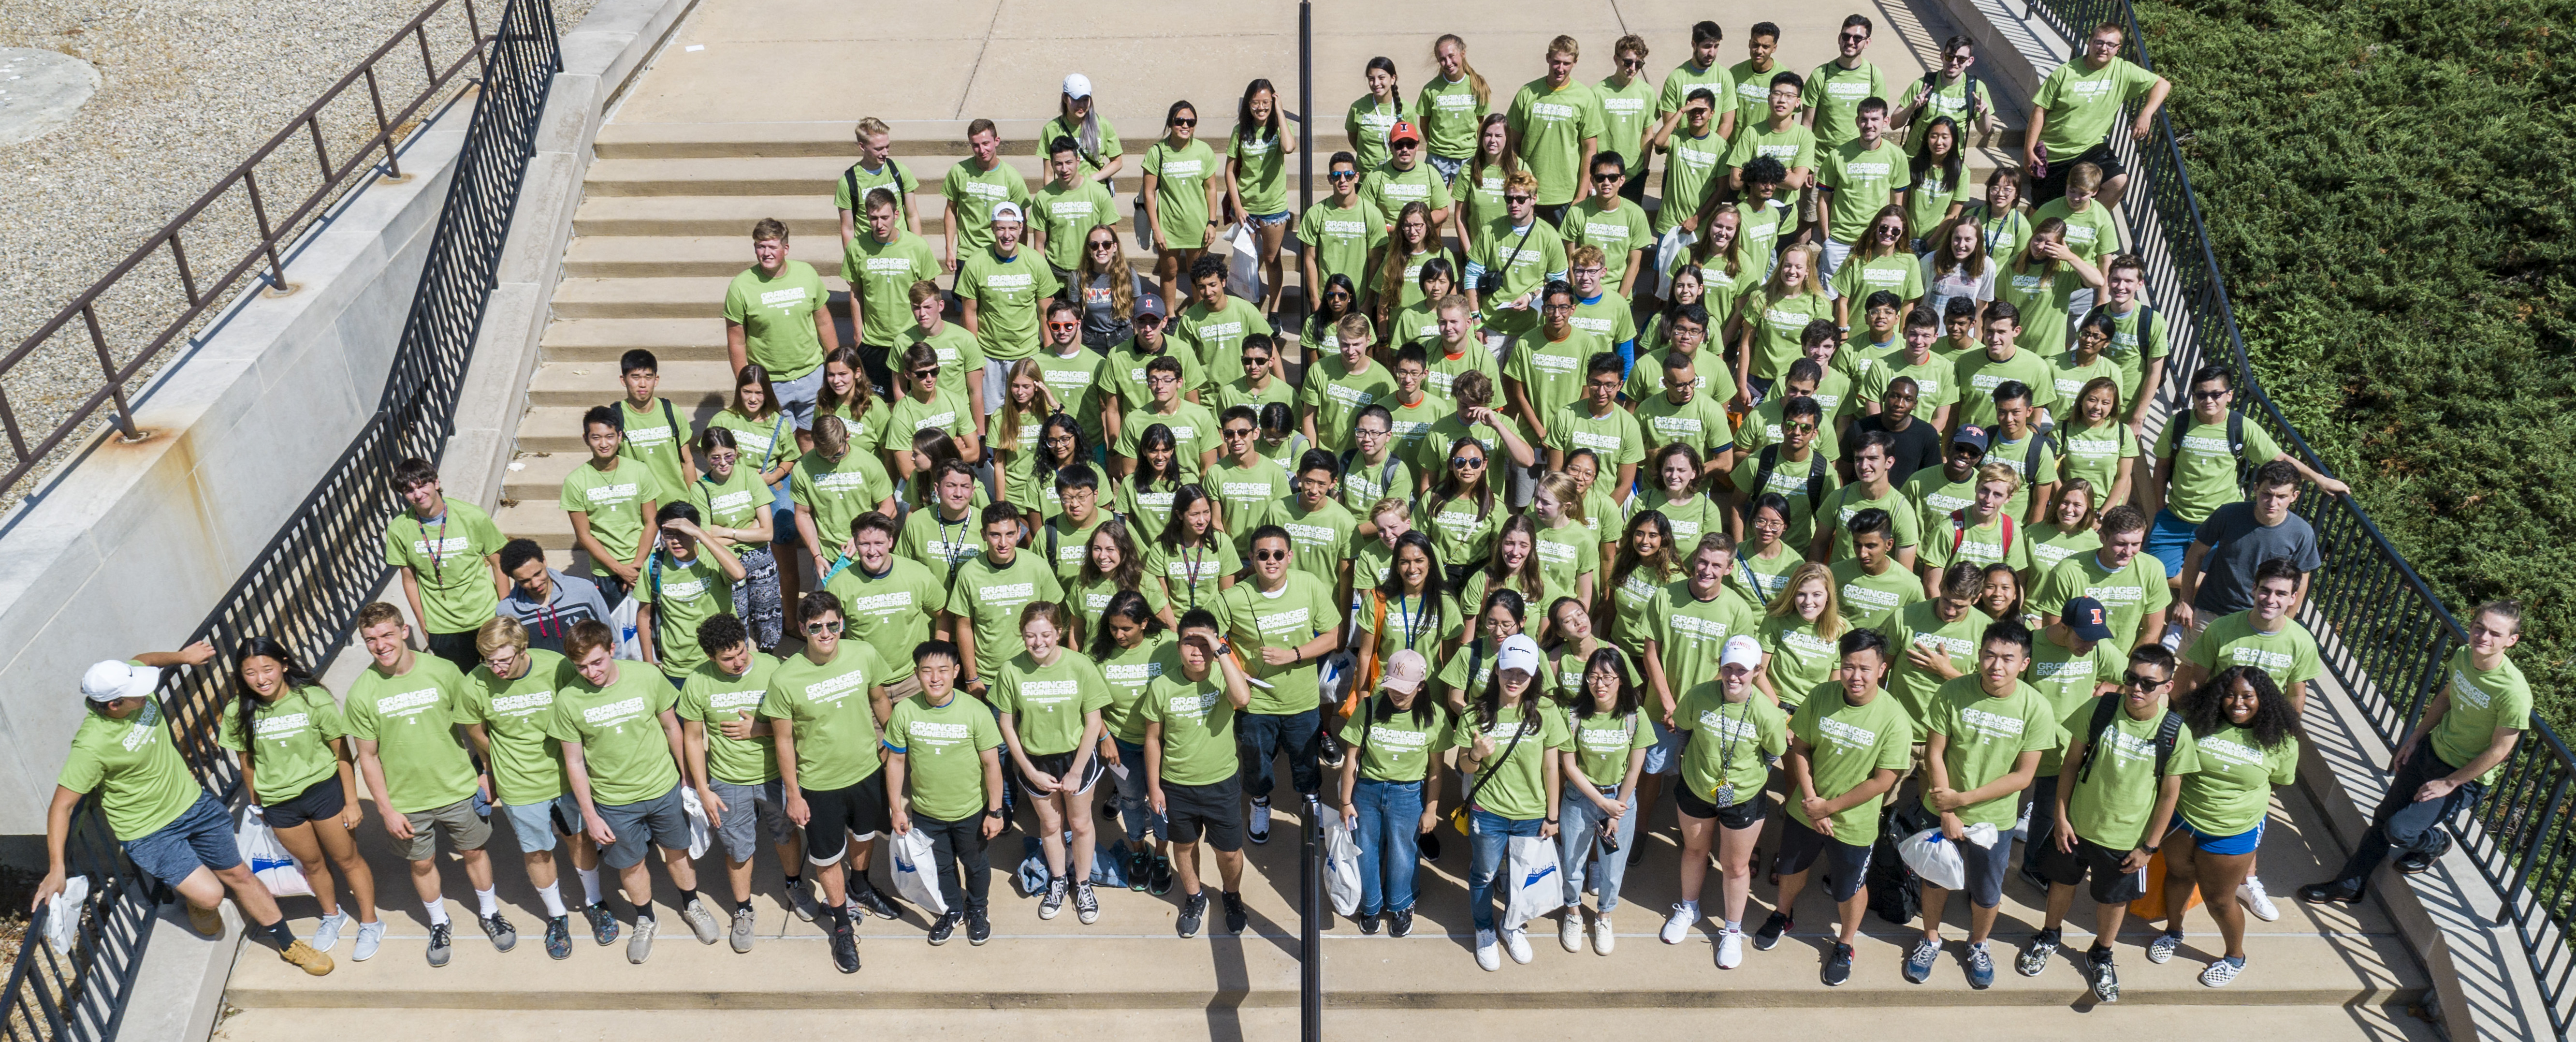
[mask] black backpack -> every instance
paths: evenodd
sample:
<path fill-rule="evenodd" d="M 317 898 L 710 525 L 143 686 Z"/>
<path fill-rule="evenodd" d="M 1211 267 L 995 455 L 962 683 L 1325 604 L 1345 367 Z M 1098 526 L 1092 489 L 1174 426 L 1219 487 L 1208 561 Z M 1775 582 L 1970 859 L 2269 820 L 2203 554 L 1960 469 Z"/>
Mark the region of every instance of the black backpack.
<path fill-rule="evenodd" d="M 1752 503 L 1762 495 L 1777 468 L 1781 445 L 1765 445 L 1759 452 L 1757 466 L 1750 488 L 1744 491 L 1748 513 Z M 1824 452 L 1811 447 L 1810 471 L 1806 486 L 1806 495 L 1810 505 L 1811 516 L 1821 510 L 1821 503 L 1826 494 L 1824 480 L 1826 465 Z"/>
<path fill-rule="evenodd" d="M 2088 726 L 2087 748 L 2078 766 L 2078 783 L 2088 780 L 2103 736 L 2113 725 L 2121 708 L 2121 698 L 2110 695 L 2096 697 L 2096 705 Z M 2180 715 L 2168 708 L 2160 720 L 2155 738 L 2155 777 L 2160 779 L 2164 777 L 2178 743 L 2183 721 Z"/>
<path fill-rule="evenodd" d="M 896 160 L 889 156 L 887 162 L 894 172 L 894 180 L 891 186 L 895 190 L 898 218 L 910 213 L 909 195 L 919 187 L 919 182 Z M 843 178 L 846 192 L 852 199 L 853 212 L 864 216 L 866 204 L 857 187 L 858 164 L 854 163 L 845 170 Z"/>
<path fill-rule="evenodd" d="M 1400 462 L 1395 452 L 1390 449 L 1388 458 L 1381 469 L 1379 484 L 1381 498 L 1392 493 L 1392 478 Z M 1353 463 L 1357 458 L 1357 449 L 1346 449 L 1340 455 L 1338 460 L 1342 473 L 1347 476 Z"/>
<path fill-rule="evenodd" d="M 2238 485 L 2240 489 L 2250 483 L 2251 471 L 2246 454 L 2246 416 L 2242 411 L 2230 409 L 2225 420 L 2225 434 L 2230 452 L 2236 463 Z M 2173 474 L 2175 461 L 2180 451 L 2180 440 L 2193 418 L 2188 408 L 2176 410 L 2168 416 L 2167 429 L 2173 432 L 2172 450 L 2157 459 L 2169 476 Z"/>
<path fill-rule="evenodd" d="M 1872 853 L 1865 881 L 1869 908 L 1883 920 L 1900 925 L 1915 923 L 1920 914 L 1919 877 L 1904 861 L 1898 846 L 1907 838 L 1938 825 L 1938 818 L 1916 804 L 1904 809 L 1889 807 L 1882 811 L 1879 834 Z"/>
<path fill-rule="evenodd" d="M 1979 92 L 1981 85 L 1974 77 L 1962 75 L 1966 103 L 1965 120 L 1969 123 L 1974 123 L 1983 110 Z M 1924 74 L 1920 81 L 1922 87 L 1938 92 L 1941 70 L 1935 69 Z M 1970 129 L 1963 124 L 1959 129 L 1963 136 Z M 1963 140 L 1961 147 L 1965 147 Z"/>

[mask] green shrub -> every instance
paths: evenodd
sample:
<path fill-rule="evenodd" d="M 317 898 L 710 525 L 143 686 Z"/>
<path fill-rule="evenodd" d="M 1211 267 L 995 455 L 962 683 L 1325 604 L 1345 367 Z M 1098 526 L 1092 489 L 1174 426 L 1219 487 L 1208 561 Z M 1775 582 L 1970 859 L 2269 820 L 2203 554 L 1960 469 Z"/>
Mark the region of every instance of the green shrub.
<path fill-rule="evenodd" d="M 2249 354 L 2266 389 L 2440 597 L 2457 612 L 2502 595 L 2526 604 L 2526 636 L 2516 656 L 2556 726 L 2576 719 L 2570 660 L 2576 649 L 2576 289 L 2576 70 L 2567 5 L 2516 0 L 2421 0 L 2336 4 L 2305 0 L 2162 0 L 2137 6 L 2147 52 L 2176 86 L 2170 110 Z"/>

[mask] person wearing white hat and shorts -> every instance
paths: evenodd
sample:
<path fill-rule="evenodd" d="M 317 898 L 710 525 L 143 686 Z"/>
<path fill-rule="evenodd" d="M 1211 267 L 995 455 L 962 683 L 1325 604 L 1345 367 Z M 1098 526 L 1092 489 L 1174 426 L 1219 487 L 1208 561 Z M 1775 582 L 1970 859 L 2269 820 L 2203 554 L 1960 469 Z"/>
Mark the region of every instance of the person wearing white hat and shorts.
<path fill-rule="evenodd" d="M 1096 181 L 1115 199 L 1115 177 L 1124 167 L 1123 147 L 1117 130 L 1108 118 L 1100 113 L 1091 82 L 1085 74 L 1069 73 L 1064 78 L 1060 94 L 1058 116 L 1042 125 L 1036 139 L 1035 154 L 1042 164 L 1048 159 L 1052 144 L 1059 138 L 1073 140 L 1080 159 L 1079 176 Z"/>
<path fill-rule="evenodd" d="M 1535 683 L 1543 662 L 1536 641 L 1523 633 L 1502 640 L 1491 680 L 1470 698 L 1452 734 L 1452 744 L 1460 750 L 1458 769 L 1471 780 L 1467 805 L 1471 854 L 1469 893 L 1478 965 L 1489 971 L 1500 969 L 1500 948 L 1507 948 L 1514 962 L 1527 965 L 1533 957 L 1523 929 L 1498 930 L 1494 912 L 1495 878 L 1504 862 L 1510 838 L 1526 836 L 1552 840 L 1558 831 L 1562 751 L 1571 745 L 1563 713 L 1545 704 Z"/>
<path fill-rule="evenodd" d="M 1392 936 L 1402 939 L 1412 932 L 1419 854 L 1416 837 L 1430 832 L 1439 824 L 1435 801 L 1442 752 L 1449 747 L 1452 725 L 1444 705 L 1422 695 L 1430 664 L 1420 652 L 1407 648 L 1389 656 L 1377 690 L 1344 724 L 1340 739 L 1353 754 L 1344 758 L 1338 789 L 1343 814 L 1355 835 L 1360 854 L 1362 894 L 1356 920 L 1364 934 L 1377 934 L 1382 921 Z"/>
<path fill-rule="evenodd" d="M 1683 852 L 1680 862 L 1680 897 L 1659 937 L 1666 944 L 1679 944 L 1700 918 L 1699 903 L 1712 844 L 1716 847 L 1722 875 L 1723 925 L 1715 946 L 1718 967 L 1731 970 L 1741 963 L 1743 943 L 1741 925 L 1752 874 L 1751 864 L 1769 807 L 1764 791 L 1772 762 L 1788 749 L 1788 716 L 1752 682 L 1765 654 L 1758 638 L 1739 634 L 1725 642 L 1717 677 L 1681 693 L 1673 717 L 1673 729 L 1687 734 L 1676 801 Z"/>
<path fill-rule="evenodd" d="M 254 876 L 239 850 L 226 808 L 197 782 L 180 755 L 155 692 L 163 667 L 204 665 L 214 657 L 212 645 L 202 641 L 175 652 L 144 653 L 130 660 L 98 662 L 85 671 L 81 685 L 86 714 L 74 738 L 47 815 L 48 872 L 37 888 L 30 908 L 41 911 L 67 884 L 66 851 L 75 808 L 94 791 L 110 828 L 136 867 L 175 890 L 185 901 L 191 926 L 201 935 L 220 938 L 224 927 L 218 908 L 227 888 L 251 924 L 247 935 L 280 951 L 282 959 L 317 977 L 330 973 L 334 961 L 292 935 L 272 893 Z"/>

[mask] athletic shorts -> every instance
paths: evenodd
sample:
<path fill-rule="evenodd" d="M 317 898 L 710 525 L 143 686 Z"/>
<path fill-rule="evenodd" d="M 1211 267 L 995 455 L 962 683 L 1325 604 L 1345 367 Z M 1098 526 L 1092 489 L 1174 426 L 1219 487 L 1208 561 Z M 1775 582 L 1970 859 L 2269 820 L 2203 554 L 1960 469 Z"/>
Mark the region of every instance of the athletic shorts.
<path fill-rule="evenodd" d="M 670 850 L 686 851 L 691 844 L 691 830 L 677 782 L 660 796 L 622 805 L 594 804 L 595 811 L 615 836 L 615 841 L 601 849 L 601 863 L 610 869 L 622 870 L 642 863 L 651 845 Z"/>
<path fill-rule="evenodd" d="M 1678 774 L 1681 767 L 1682 755 L 1689 738 L 1687 731 L 1668 727 L 1650 717 L 1647 722 L 1652 731 L 1655 743 L 1647 749 L 1641 770 L 1643 774 L 1668 776 Z"/>
<path fill-rule="evenodd" d="M 436 855 L 438 835 L 444 835 L 452 852 L 483 849 L 489 842 L 491 831 L 487 810 L 479 793 L 445 806 L 424 811 L 404 813 L 413 834 L 411 839 L 397 842 L 397 851 L 406 861 L 428 861 Z"/>
<path fill-rule="evenodd" d="M 2091 896 L 2097 904 L 2124 904 L 2146 895 L 2146 871 L 2142 868 L 2135 872 L 2124 872 L 2120 866 L 2129 851 L 2114 851 L 2078 836 L 2074 852 L 2062 852 L 2053 840 L 2043 846 L 2036 866 L 2039 874 L 2053 884 L 2071 886 L 2084 882 L 2089 875 Z"/>
<path fill-rule="evenodd" d="M 272 830 L 282 830 L 313 822 L 323 821 L 337 816 L 345 810 L 345 791 L 336 771 L 289 799 L 261 806 L 263 819 Z"/>
<path fill-rule="evenodd" d="M 1067 752 L 1058 754 L 1029 756 L 1029 761 L 1039 771 L 1063 780 L 1071 766 L 1075 753 Z M 1096 754 L 1088 760 L 1083 776 L 1074 780 L 1070 790 L 1075 793 L 1089 792 L 1106 770 L 1105 761 Z"/>
<path fill-rule="evenodd" d="M 2125 168 L 2110 145 L 2110 140 L 2107 136 L 2104 141 L 2094 144 L 2081 153 L 2071 157 L 2049 156 L 2046 162 L 2046 174 L 2033 187 L 2034 206 L 2064 197 L 2067 178 L 2077 163 L 2090 162 L 2099 167 L 2105 181 L 2125 173 Z M 2112 133 L 2119 133 L 2125 127 L 2116 125 Z"/>
<path fill-rule="evenodd" d="M 864 843 L 892 830 L 883 770 L 878 770 L 851 786 L 829 790 L 805 790 L 803 795 L 810 811 L 805 830 L 807 859 L 813 865 L 831 865 L 840 861 L 846 850 L 848 836 L 853 834 Z"/>
<path fill-rule="evenodd" d="M 1792 816 L 1785 821 L 1776 868 L 1784 875 L 1809 871 L 1821 857 L 1826 863 L 1826 882 L 1828 893 L 1837 903 L 1849 900 L 1859 892 L 1865 883 L 1872 853 L 1872 845 L 1844 843 L 1837 838 L 1817 832 Z"/>
<path fill-rule="evenodd" d="M 143 871 L 171 887 L 177 886 L 202 867 L 221 873 L 244 863 L 235 839 L 233 825 L 222 804 L 201 790 L 198 799 L 175 820 L 150 834 L 122 843 L 128 857 Z"/>
<path fill-rule="evenodd" d="M 560 838 L 579 834 L 582 829 L 581 817 L 577 800 L 568 792 L 553 799 L 531 804 L 507 804 L 502 807 L 523 855 L 556 850 Z"/>
<path fill-rule="evenodd" d="M 738 784 L 710 778 L 710 786 L 725 805 L 725 810 L 714 829 L 729 861 L 739 864 L 753 859 L 763 835 L 771 846 L 786 843 L 793 835 L 793 826 L 784 813 L 783 783 L 776 778 L 761 784 Z"/>
<path fill-rule="evenodd" d="M 2253 854 L 2258 851 L 2264 823 L 2259 819 L 2254 827 L 2246 831 L 2232 834 L 2221 834 L 2209 832 L 2177 815 L 2177 826 L 2191 834 L 2198 852 L 2221 856 L 2236 856 Z"/>
<path fill-rule="evenodd" d="M 1732 830 L 1759 827 L 1767 817 L 1767 799 L 1760 791 L 1736 793 L 1736 802 L 1732 806 L 1721 808 L 1699 794 L 1690 786 L 1682 786 L 1675 789 L 1677 807 L 1680 813 L 1698 820 L 1716 819 L 1721 827 Z"/>
<path fill-rule="evenodd" d="M 1955 843 L 1964 862 L 1966 890 L 1975 906 L 1982 908 L 1994 908 L 2000 904 L 2002 884 L 2009 871 L 2012 845 L 2007 828 L 1992 847 L 1980 847 L 1971 841 Z"/>
<path fill-rule="evenodd" d="M 823 366 L 819 366 L 792 380 L 780 379 L 773 373 L 772 384 L 780 410 L 788 415 L 790 421 L 799 431 L 810 431 L 814 419 L 817 401 L 824 379 Z"/>
<path fill-rule="evenodd" d="M 1204 831 L 1208 845 L 1223 853 L 1242 850 L 1244 831 L 1241 809 L 1241 783 L 1239 775 L 1211 785 L 1195 786 L 1166 782 L 1161 785 L 1166 801 L 1167 834 L 1172 843 L 1196 844 Z"/>

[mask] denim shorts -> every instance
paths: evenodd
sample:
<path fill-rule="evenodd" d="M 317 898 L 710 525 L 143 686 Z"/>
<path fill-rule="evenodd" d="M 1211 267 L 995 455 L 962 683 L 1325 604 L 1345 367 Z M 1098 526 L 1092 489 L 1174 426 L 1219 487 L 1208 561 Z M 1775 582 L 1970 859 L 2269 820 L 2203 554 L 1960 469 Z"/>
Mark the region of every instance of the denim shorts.
<path fill-rule="evenodd" d="M 1688 732 L 1668 727 L 1650 717 L 1648 721 L 1656 742 L 1647 749 L 1642 768 L 1643 773 L 1649 775 L 1674 775 L 1680 771 L 1683 752 L 1689 737 Z"/>
<path fill-rule="evenodd" d="M 2246 831 L 2228 835 L 2214 834 L 2203 829 L 2177 814 L 2175 819 L 2178 826 L 2191 834 L 2198 852 L 2221 856 L 2235 856 L 2252 854 L 2258 851 L 2264 823 L 2258 820 L 2254 827 Z"/>
<path fill-rule="evenodd" d="M 244 863 L 234 836 L 233 826 L 222 804 L 202 790 L 197 800 L 174 821 L 147 835 L 123 842 L 124 850 L 138 868 L 174 888 L 202 867 L 221 873 Z"/>
<path fill-rule="evenodd" d="M 521 852 L 527 854 L 551 851 L 557 848 L 559 838 L 577 833 L 581 827 L 581 817 L 577 801 L 568 791 L 553 799 L 531 804 L 510 804 L 503 807 Z"/>
<path fill-rule="evenodd" d="M 1287 209 L 1271 214 L 1257 214 L 1250 217 L 1249 222 L 1256 227 L 1267 227 L 1278 226 L 1286 224 L 1292 215 Z"/>

